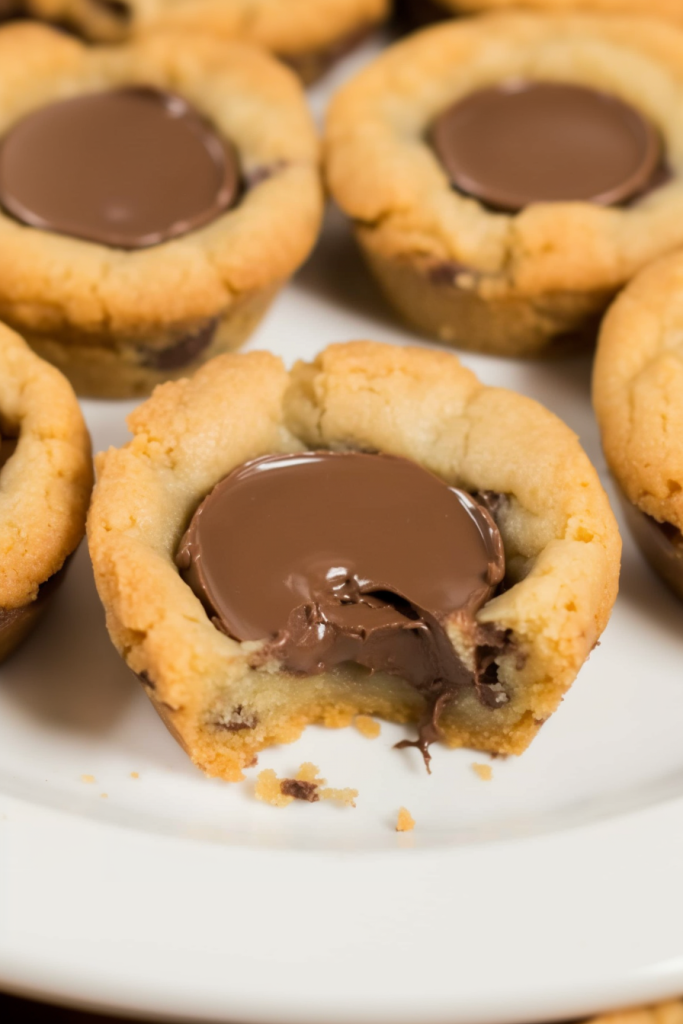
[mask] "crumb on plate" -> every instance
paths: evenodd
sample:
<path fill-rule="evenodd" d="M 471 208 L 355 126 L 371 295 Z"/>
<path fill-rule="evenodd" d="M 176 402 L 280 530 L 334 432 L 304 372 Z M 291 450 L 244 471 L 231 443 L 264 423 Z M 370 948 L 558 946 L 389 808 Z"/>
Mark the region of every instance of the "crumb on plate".
<path fill-rule="evenodd" d="M 381 731 L 380 723 L 371 717 L 367 715 L 360 714 L 355 717 L 353 723 L 358 731 L 366 738 L 373 739 L 379 736 Z"/>
<path fill-rule="evenodd" d="M 88 774 L 82 774 L 81 777 L 81 782 L 87 784 L 94 784 L 96 780 L 95 779 L 94 775 Z"/>
<path fill-rule="evenodd" d="M 139 779 L 139 773 L 135 771 L 134 771 L 130 773 L 130 778 L 135 780 Z"/>
<path fill-rule="evenodd" d="M 474 762 L 471 766 L 473 770 L 482 781 L 490 781 L 493 776 L 492 768 L 490 765 Z"/>
<path fill-rule="evenodd" d="M 322 800 L 333 800 L 345 806 L 355 806 L 355 799 L 358 795 L 358 791 L 350 788 L 338 789 L 326 787 L 326 780 L 320 777 L 318 767 L 310 763 L 303 763 L 294 778 L 279 779 L 274 770 L 268 769 L 261 771 L 257 777 L 255 792 L 256 798 L 277 807 L 285 807 L 295 799 L 313 803 Z"/>
<path fill-rule="evenodd" d="M 412 831 L 415 826 L 415 821 L 411 814 L 405 807 L 401 807 L 398 813 L 398 817 L 396 827 L 396 832 L 405 832 Z"/>

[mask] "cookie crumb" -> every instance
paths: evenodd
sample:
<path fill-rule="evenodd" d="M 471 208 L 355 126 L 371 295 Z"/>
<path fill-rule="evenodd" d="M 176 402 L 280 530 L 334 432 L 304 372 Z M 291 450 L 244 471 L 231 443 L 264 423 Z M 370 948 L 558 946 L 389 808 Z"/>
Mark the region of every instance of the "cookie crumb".
<path fill-rule="evenodd" d="M 81 782 L 87 784 L 94 784 L 96 780 L 95 779 L 94 775 L 88 774 L 82 774 L 81 777 Z"/>
<path fill-rule="evenodd" d="M 100 796 L 100 798 L 104 799 L 108 799 L 108 794 L 106 793 L 101 793 Z"/>
<path fill-rule="evenodd" d="M 130 773 L 130 778 L 135 780 L 139 779 L 139 773 L 134 771 Z"/>
<path fill-rule="evenodd" d="M 482 781 L 490 781 L 493 776 L 491 765 L 478 763 L 474 762 L 471 766 L 473 770 Z"/>
<path fill-rule="evenodd" d="M 356 715 L 353 723 L 358 731 L 365 737 L 371 739 L 377 738 L 380 735 L 381 729 L 380 723 L 368 715 Z"/>
<path fill-rule="evenodd" d="M 414 830 L 415 825 L 415 821 L 409 811 L 405 807 L 401 807 L 398 813 L 398 817 L 396 827 L 396 832 L 406 832 Z"/>
<path fill-rule="evenodd" d="M 293 798 L 282 793 L 281 784 L 274 770 L 270 769 L 265 769 L 259 773 L 256 780 L 255 795 L 258 800 L 268 803 L 272 806 L 281 807 L 287 806 L 291 802 Z"/>
<path fill-rule="evenodd" d="M 346 806 L 355 806 L 355 799 L 358 795 L 358 791 L 353 789 L 338 789 L 326 788 L 326 780 L 320 777 L 318 767 L 308 762 L 301 765 L 295 777 L 280 779 L 272 769 L 265 769 L 257 775 L 255 794 L 257 799 L 268 803 L 272 806 L 283 807 L 288 805 L 295 799 L 313 803 L 322 800 L 334 800 Z"/>

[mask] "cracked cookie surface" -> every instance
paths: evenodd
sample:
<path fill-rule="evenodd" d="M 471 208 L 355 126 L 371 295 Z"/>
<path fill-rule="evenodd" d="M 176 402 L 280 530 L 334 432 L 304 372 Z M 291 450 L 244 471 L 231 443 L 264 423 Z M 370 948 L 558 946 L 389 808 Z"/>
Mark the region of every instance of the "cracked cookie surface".
<path fill-rule="evenodd" d="M 278 290 L 309 253 L 317 237 L 322 213 L 318 142 L 302 91 L 294 75 L 266 54 L 241 43 L 222 42 L 203 36 L 163 32 L 127 46 L 94 49 L 42 25 L 17 23 L 0 29 L 0 135 L 29 113 L 58 99 L 130 85 L 146 85 L 179 93 L 212 123 L 219 136 L 232 142 L 238 151 L 243 190 L 238 203 L 202 228 L 167 242 L 134 252 L 116 249 L 21 224 L 0 209 L 0 316 L 23 335 L 40 354 L 57 365 L 81 393 L 110 397 L 148 393 L 156 383 L 191 370 L 215 354 L 238 346 L 246 339 Z"/>
<path fill-rule="evenodd" d="M 621 538 L 594 470 L 571 430 L 534 401 L 504 390 L 485 387 L 450 354 L 364 342 L 330 346 L 312 363 L 299 363 L 288 374 L 279 359 L 265 352 L 220 356 L 191 379 L 163 385 L 129 419 L 133 441 L 98 457 L 98 481 L 89 519 L 90 550 L 112 640 L 140 680 L 172 733 L 207 774 L 236 780 L 264 746 L 295 740 L 308 723 L 348 726 L 358 713 L 403 722 L 419 721 L 425 698 L 399 677 L 365 671 L 348 664 L 329 673 L 293 677 L 274 662 L 262 663 L 260 642 L 239 643 L 215 629 L 199 600 L 179 575 L 174 557 L 195 508 L 220 479 L 246 461 L 270 453 L 319 449 L 381 451 L 411 459 L 456 488 L 499 495 L 489 501 L 506 545 L 508 587 L 486 604 L 476 616 L 479 625 L 495 624 L 511 641 L 494 654 L 497 679 L 511 694 L 505 706 L 487 707 L 469 690 L 445 709 L 441 721 L 445 743 L 504 753 L 521 753 L 562 698 L 602 632 L 616 595 Z M 447 626 L 452 642 L 459 640 L 456 622 Z"/>
<path fill-rule="evenodd" d="M 333 197 L 353 222 L 362 251 L 390 302 L 418 331 L 459 347 L 510 355 L 562 351 L 594 337 L 600 316 L 617 290 L 647 263 L 683 243 L 683 139 L 678 111 L 683 100 L 683 32 L 656 20 L 574 14 L 544 15 L 509 12 L 444 23 L 396 43 L 340 91 L 332 101 L 326 127 L 326 175 Z M 536 202 L 515 213 L 501 213 L 454 189 L 426 136 L 437 116 L 457 100 L 485 86 L 513 79 L 565 82 L 607 92 L 631 105 L 654 125 L 663 139 L 670 178 L 631 205 L 608 207 L 585 202 Z"/>

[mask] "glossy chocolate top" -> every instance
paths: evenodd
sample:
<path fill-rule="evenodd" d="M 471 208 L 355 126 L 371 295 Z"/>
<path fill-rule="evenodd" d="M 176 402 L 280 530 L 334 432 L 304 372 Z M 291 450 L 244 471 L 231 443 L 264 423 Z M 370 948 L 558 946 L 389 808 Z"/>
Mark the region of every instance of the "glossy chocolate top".
<path fill-rule="evenodd" d="M 663 149 L 656 129 L 639 112 L 618 98 L 582 86 L 550 82 L 511 81 L 471 93 L 444 111 L 432 125 L 430 136 L 434 148 L 455 188 L 498 209 L 516 211 L 538 202 L 584 201 L 605 205 L 620 204 L 647 190 L 660 164 Z"/>
<path fill-rule="evenodd" d="M 121 249 L 136 249 L 156 245 L 196 229 L 212 221 L 235 202 L 239 189 L 239 170 L 235 152 L 182 97 L 142 85 L 85 95 L 40 107 L 12 126 L 0 143 L 0 203 L 15 219 L 32 226 Z"/>
<path fill-rule="evenodd" d="M 179 548 L 177 561 L 182 573 L 220 629 L 237 640 L 270 640 L 269 652 L 291 671 L 309 674 L 330 669 L 344 661 L 354 661 L 371 669 L 400 675 L 426 694 L 430 707 L 440 695 L 472 682 L 472 673 L 461 664 L 442 624 L 456 610 L 470 617 L 488 600 L 505 572 L 501 537 L 490 515 L 467 494 L 452 488 L 410 460 L 386 455 L 324 452 L 267 456 L 241 466 L 219 483 L 197 510 Z"/>

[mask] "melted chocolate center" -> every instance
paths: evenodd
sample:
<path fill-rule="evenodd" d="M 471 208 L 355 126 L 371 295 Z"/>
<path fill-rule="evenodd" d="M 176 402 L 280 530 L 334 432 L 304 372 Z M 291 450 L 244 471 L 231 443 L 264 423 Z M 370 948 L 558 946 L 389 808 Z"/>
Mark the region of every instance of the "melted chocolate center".
<path fill-rule="evenodd" d="M 424 694 L 430 713 L 420 747 L 438 736 L 437 718 L 446 699 L 463 686 L 476 684 L 473 673 L 463 665 L 445 631 L 445 619 L 456 612 L 475 629 L 474 615 L 491 596 L 505 573 L 502 540 L 490 514 L 467 494 L 450 487 L 412 461 L 387 455 L 325 452 L 267 456 L 241 466 L 219 483 L 197 510 L 178 550 L 177 565 L 220 629 L 237 640 L 268 640 L 268 652 L 293 673 L 316 674 L 348 661 L 400 676 Z"/>
<path fill-rule="evenodd" d="M 236 201 L 239 189 L 239 169 L 234 151 L 182 97 L 147 87 L 131 87 L 80 96 L 39 108 L 12 126 L 0 144 L 0 204 L 16 219 L 31 226 L 122 249 L 136 249 L 155 245 L 195 230 L 216 218 Z"/>
<path fill-rule="evenodd" d="M 547 82 L 512 81 L 471 93 L 443 112 L 431 127 L 431 142 L 455 188 L 498 209 L 516 211 L 536 202 L 586 201 L 606 206 L 622 203 L 647 190 L 661 163 L 662 148 L 659 136 L 653 125 L 621 99 L 582 86 Z"/>

